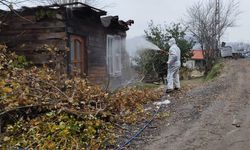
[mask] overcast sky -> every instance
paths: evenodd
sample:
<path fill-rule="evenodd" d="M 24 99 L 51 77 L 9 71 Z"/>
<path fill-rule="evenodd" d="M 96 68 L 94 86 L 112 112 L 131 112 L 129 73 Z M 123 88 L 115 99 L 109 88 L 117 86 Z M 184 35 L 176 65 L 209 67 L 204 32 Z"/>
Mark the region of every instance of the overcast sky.
<path fill-rule="evenodd" d="M 120 19 L 124 20 L 133 19 L 135 23 L 128 32 L 128 38 L 144 34 L 144 31 L 147 27 L 149 21 L 152 20 L 157 24 L 167 23 L 168 24 L 172 22 L 181 22 L 181 20 L 185 20 L 185 16 L 187 8 L 191 6 L 194 3 L 200 0 L 108 0 L 110 4 L 113 3 L 111 7 L 106 8 L 106 9 L 110 15 L 119 15 Z M 243 13 L 239 17 L 237 23 L 237 27 L 231 28 L 228 31 L 225 35 L 224 38 L 225 41 L 238 42 L 242 41 L 245 42 L 250 42 L 250 0 L 240 0 L 240 11 Z"/>

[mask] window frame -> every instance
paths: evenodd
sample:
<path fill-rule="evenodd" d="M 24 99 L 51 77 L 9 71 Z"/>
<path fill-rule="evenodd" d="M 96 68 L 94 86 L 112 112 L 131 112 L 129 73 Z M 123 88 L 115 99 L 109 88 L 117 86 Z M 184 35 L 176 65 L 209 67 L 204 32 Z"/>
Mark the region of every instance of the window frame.
<path fill-rule="evenodd" d="M 80 74 L 83 75 L 87 75 L 87 64 L 86 47 L 86 42 L 85 38 L 75 35 L 70 35 L 70 68 L 70 72 L 72 73 L 74 69 L 72 68 L 76 68 L 80 70 Z"/>
<path fill-rule="evenodd" d="M 122 56 L 122 37 L 118 35 L 107 35 L 107 43 L 106 50 L 107 66 L 108 74 L 114 77 L 116 77 L 121 76 L 122 72 L 122 60 L 121 62 Z M 112 43 L 114 42 L 118 42 L 116 44 Z"/>

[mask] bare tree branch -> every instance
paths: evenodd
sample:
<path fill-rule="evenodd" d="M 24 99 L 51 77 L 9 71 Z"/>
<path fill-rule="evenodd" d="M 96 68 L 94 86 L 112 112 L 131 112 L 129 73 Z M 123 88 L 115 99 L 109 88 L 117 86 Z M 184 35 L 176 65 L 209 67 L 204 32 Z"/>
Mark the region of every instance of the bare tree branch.
<path fill-rule="evenodd" d="M 218 48 L 218 43 L 225 32 L 229 27 L 231 27 L 235 26 L 237 18 L 238 17 L 240 13 L 239 8 L 239 4 L 240 3 L 235 0 L 230 0 L 226 2 L 222 0 L 221 2 L 220 0 L 219 6 L 217 6 L 218 2 L 215 0 L 208 0 L 204 1 L 200 1 L 189 8 L 188 8 L 187 12 L 187 16 L 188 20 L 186 21 L 189 26 L 189 30 L 206 50 L 204 53 L 205 58 L 207 67 L 209 69 L 205 70 L 207 71 L 212 68 L 211 67 L 214 59 L 216 59 L 216 51 Z"/>

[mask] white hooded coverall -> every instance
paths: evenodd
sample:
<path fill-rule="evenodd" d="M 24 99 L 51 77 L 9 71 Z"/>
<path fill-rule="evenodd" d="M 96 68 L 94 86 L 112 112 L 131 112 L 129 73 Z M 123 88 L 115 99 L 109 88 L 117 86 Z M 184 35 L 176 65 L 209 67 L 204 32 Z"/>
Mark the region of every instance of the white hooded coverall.
<path fill-rule="evenodd" d="M 168 43 L 170 47 L 169 52 L 168 66 L 167 81 L 167 89 L 173 90 L 175 88 L 180 88 L 179 71 L 181 64 L 181 52 L 179 48 L 176 44 L 176 42 L 174 38 L 171 38 Z"/>

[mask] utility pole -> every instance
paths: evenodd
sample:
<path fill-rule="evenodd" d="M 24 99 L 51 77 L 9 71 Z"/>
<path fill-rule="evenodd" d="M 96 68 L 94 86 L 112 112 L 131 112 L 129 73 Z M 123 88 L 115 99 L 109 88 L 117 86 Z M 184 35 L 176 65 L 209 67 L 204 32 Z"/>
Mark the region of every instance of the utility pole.
<path fill-rule="evenodd" d="M 215 42 L 215 48 L 217 52 L 217 57 L 219 53 L 218 51 L 220 43 L 220 30 L 219 32 L 220 24 L 220 10 L 221 12 L 220 7 L 220 0 L 215 0 L 215 11 L 214 26 Z"/>

